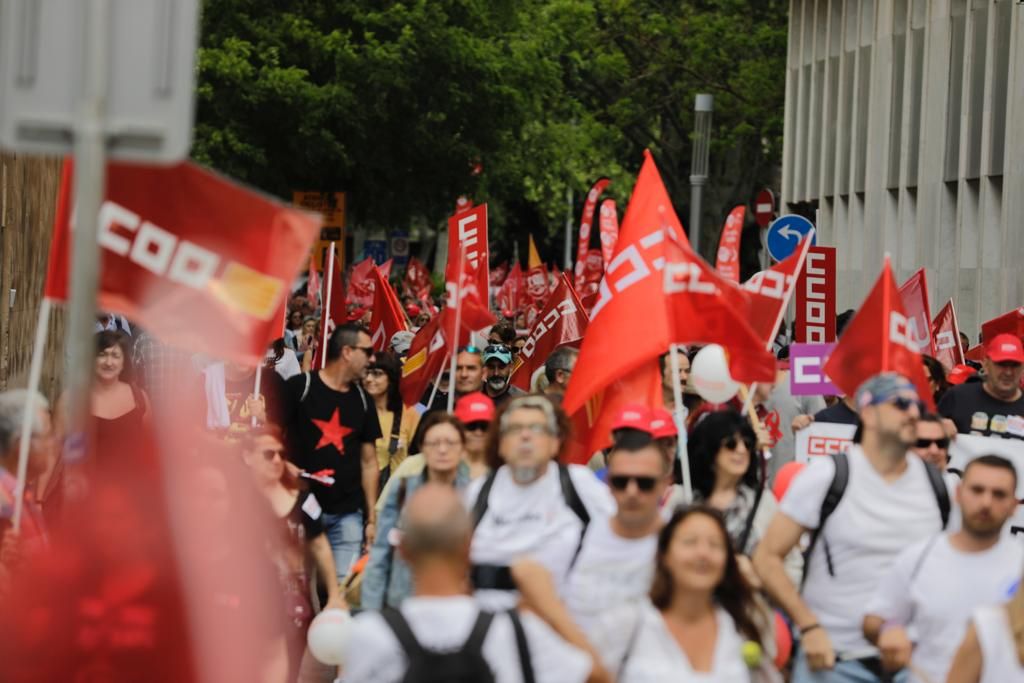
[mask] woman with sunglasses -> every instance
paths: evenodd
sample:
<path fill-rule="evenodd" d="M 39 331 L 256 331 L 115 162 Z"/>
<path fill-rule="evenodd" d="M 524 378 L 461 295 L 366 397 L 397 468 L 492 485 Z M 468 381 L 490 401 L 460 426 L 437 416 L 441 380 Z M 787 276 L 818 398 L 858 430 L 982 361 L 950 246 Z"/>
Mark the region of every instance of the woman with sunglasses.
<path fill-rule="evenodd" d="M 412 592 L 412 580 L 409 568 L 396 550 L 400 534 L 402 508 L 412 493 L 427 482 L 450 485 L 461 491 L 469 484 L 469 469 L 463 460 L 466 440 L 464 427 L 458 419 L 446 413 L 436 412 L 426 416 L 422 425 L 424 469 L 420 474 L 394 480 L 386 493 L 387 498 L 378 516 L 377 531 L 364 574 L 361 589 L 361 606 L 365 609 L 381 609 L 385 606 L 398 607 Z"/>
<path fill-rule="evenodd" d="M 399 384 L 401 373 L 401 363 L 392 352 L 382 352 L 375 355 L 362 381 L 363 387 L 374 403 L 382 435 L 375 443 L 380 473 L 378 486 L 382 490 L 391 475 L 406 458 L 408 454 L 408 447 L 419 425 L 421 415 L 415 410 L 404 410 Z"/>
<path fill-rule="evenodd" d="M 759 654 L 762 643 L 761 636 L 751 616 L 754 606 L 752 593 L 738 566 L 737 557 L 721 514 L 710 507 L 697 505 L 678 509 L 658 536 L 653 583 L 649 598 L 639 605 L 627 605 L 604 614 L 593 634 L 594 645 L 601 654 L 605 665 L 620 683 L 698 680 L 707 683 L 733 683 L 755 680 L 753 669 L 757 670 L 757 680 L 779 680 Z"/>
<path fill-rule="evenodd" d="M 286 460 L 281 431 L 277 426 L 269 425 L 247 433 L 243 442 L 243 459 L 248 467 L 257 488 L 267 501 L 274 516 L 279 521 L 284 543 L 280 544 L 285 550 L 281 557 L 275 558 L 284 592 L 288 616 L 294 632 L 289 640 L 294 648 L 289 657 L 291 670 L 296 674 L 305 648 L 305 635 L 313 615 L 309 599 L 310 592 L 308 558 L 312 559 L 327 595 L 326 607 L 347 608 L 338 586 L 333 554 L 324 527 L 322 510 L 315 496 L 301 486 L 295 469 L 289 466 Z"/>

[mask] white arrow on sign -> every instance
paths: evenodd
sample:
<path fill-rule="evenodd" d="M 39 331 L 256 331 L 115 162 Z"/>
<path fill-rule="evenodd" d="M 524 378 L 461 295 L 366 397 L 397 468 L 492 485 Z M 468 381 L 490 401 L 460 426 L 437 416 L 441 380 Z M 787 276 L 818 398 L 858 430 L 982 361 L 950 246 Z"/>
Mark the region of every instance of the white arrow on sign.
<path fill-rule="evenodd" d="M 778 231 L 779 235 L 787 239 L 791 238 L 791 237 L 795 238 L 799 241 L 803 237 L 803 233 L 788 226 L 785 226 Z"/>

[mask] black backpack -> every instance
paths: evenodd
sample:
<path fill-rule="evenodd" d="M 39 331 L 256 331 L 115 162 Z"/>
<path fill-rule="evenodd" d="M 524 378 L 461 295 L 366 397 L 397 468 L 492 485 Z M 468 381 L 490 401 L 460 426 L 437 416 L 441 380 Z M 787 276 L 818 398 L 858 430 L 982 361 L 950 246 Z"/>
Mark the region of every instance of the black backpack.
<path fill-rule="evenodd" d="M 482 647 L 488 631 L 495 615 L 491 612 L 480 611 L 468 637 L 461 649 L 450 652 L 441 652 L 424 649 L 416 638 L 401 612 L 392 608 L 384 608 L 380 613 L 397 638 L 408 659 L 408 667 L 402 683 L 495 683 L 494 673 L 483 656 Z M 511 619 L 517 644 L 524 683 L 535 683 L 531 659 L 522 624 L 516 612 L 512 610 L 506 613 Z"/>
<path fill-rule="evenodd" d="M 830 454 L 835 466 L 835 473 L 822 505 L 818 527 L 810 533 L 810 540 L 804 555 L 803 574 L 801 580 L 801 587 L 805 584 L 812 554 L 815 546 L 822 533 L 825 523 L 835 510 L 844 494 L 849 481 L 849 460 L 846 452 L 838 452 Z M 951 504 L 946 486 L 941 473 L 934 465 L 924 462 L 929 481 L 935 495 L 943 529 L 947 527 L 951 509 Z M 830 576 L 835 577 L 834 567 L 828 543 L 826 538 L 824 548 L 827 567 Z"/>

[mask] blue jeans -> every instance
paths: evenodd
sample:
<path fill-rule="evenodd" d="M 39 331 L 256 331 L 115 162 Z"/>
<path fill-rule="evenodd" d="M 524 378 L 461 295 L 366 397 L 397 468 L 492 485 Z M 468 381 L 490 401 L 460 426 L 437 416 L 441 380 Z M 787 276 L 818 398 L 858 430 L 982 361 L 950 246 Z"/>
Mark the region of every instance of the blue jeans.
<path fill-rule="evenodd" d="M 804 653 L 800 651 L 795 662 L 791 678 L 791 683 L 881 683 L 879 678 L 857 661 L 837 661 L 835 667 L 829 670 L 811 671 L 808 667 Z M 894 683 L 907 683 L 907 671 L 903 670 L 889 679 Z"/>
<path fill-rule="evenodd" d="M 339 582 L 346 577 L 352 564 L 359 556 L 361 550 L 363 538 L 363 515 L 361 511 L 341 515 L 324 513 L 324 521 L 325 531 L 333 553 L 337 577 Z"/>

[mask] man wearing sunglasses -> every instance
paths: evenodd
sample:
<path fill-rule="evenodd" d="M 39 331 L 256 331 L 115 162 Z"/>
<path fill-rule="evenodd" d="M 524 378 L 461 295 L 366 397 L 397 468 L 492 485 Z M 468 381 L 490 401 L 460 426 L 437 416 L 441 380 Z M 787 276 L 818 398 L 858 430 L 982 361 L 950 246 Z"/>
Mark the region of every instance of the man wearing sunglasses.
<path fill-rule="evenodd" d="M 877 648 L 867 640 L 861 628 L 867 603 L 903 548 L 941 532 L 949 520 L 952 493 L 938 470 L 908 450 L 916 442 L 921 403 L 913 384 L 903 376 L 885 372 L 864 382 L 853 395 L 861 423 L 859 436 L 845 454 L 817 458 L 793 480 L 752 560 L 769 596 L 787 612 L 800 635 L 800 651 L 793 669 L 792 683 L 864 683 L 886 680 Z M 784 559 L 805 534 L 810 534 L 802 585 L 796 586 L 786 573 Z"/>
<path fill-rule="evenodd" d="M 911 449 L 923 460 L 933 465 L 941 471 L 945 471 L 949 460 L 949 446 L 951 441 L 946 431 L 941 417 L 931 413 L 926 413 L 919 418 L 916 429 L 916 441 Z"/>
<path fill-rule="evenodd" d="M 959 433 L 1024 440 L 1024 393 L 1021 389 L 1021 381 L 1024 374 L 1024 346 L 1020 338 L 1012 334 L 1001 334 L 992 338 L 986 348 L 987 356 L 984 362 L 984 380 L 980 383 L 965 383 L 948 390 L 939 403 L 938 412 L 954 422 Z"/>

